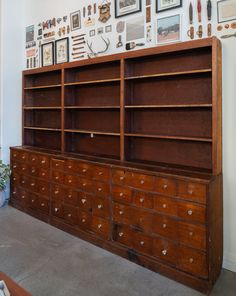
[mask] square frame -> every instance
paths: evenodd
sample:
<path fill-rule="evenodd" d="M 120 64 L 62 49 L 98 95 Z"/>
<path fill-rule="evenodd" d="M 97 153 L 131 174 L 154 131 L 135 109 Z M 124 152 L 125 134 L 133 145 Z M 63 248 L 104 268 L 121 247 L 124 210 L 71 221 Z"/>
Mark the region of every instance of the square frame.
<path fill-rule="evenodd" d="M 42 67 L 50 66 L 54 65 L 54 42 L 49 42 L 51 43 L 42 44 L 41 48 L 42 62 Z"/>
<path fill-rule="evenodd" d="M 226 5 L 230 3 L 232 1 L 222 0 L 217 2 L 217 19 L 218 23 L 229 22 L 235 20 L 236 20 L 236 14 L 235 12 L 235 16 L 226 18 L 222 17 L 221 12 L 222 12 L 221 10 L 225 3 L 225 5 Z M 236 7 L 236 3 L 234 1 L 234 3 Z"/>
<path fill-rule="evenodd" d="M 70 14 L 70 15 L 71 31 L 75 31 L 76 30 L 81 29 L 81 13 L 79 9 L 78 11 L 76 11 Z"/>
<path fill-rule="evenodd" d="M 156 0 L 156 10 L 157 14 L 159 11 L 159 13 L 165 11 L 174 9 L 182 7 L 182 0 L 171 0 L 171 1 L 175 2 L 174 1 L 177 3 L 164 5 L 162 8 L 161 3 L 163 6 L 163 1 L 165 0 Z"/>
<path fill-rule="evenodd" d="M 64 63 L 69 62 L 69 39 L 67 36 L 66 38 L 60 39 L 55 41 L 55 62 L 56 64 L 60 64 Z"/>
<path fill-rule="evenodd" d="M 182 41 L 181 40 L 181 15 L 179 14 L 175 14 L 177 15 L 172 15 L 165 17 L 157 19 L 156 26 L 156 30 L 157 34 L 156 39 L 156 43 L 157 45 L 168 44 L 178 42 Z M 178 32 L 179 34 L 179 38 L 175 39 L 172 39 L 164 41 L 160 41 L 158 38 L 160 34 L 159 29 L 158 22 L 172 18 L 175 18 L 173 17 L 178 17 L 179 19 L 179 23 L 171 26 L 171 25 L 165 29 L 163 29 L 163 32 L 167 31 L 164 35 L 166 36 L 170 33 L 168 32 L 174 32 L 172 33 Z M 167 32 L 167 35 L 165 35 L 166 34 Z"/>
<path fill-rule="evenodd" d="M 115 0 L 115 18 L 117 18 L 121 17 L 135 13 L 143 11 L 142 10 L 142 0 L 132 0 L 136 2 L 132 5 L 130 5 L 130 8 L 126 8 L 120 9 L 118 6 L 119 2 L 122 1 L 124 2 L 128 0 Z M 135 6 L 136 4 L 136 8 Z"/>

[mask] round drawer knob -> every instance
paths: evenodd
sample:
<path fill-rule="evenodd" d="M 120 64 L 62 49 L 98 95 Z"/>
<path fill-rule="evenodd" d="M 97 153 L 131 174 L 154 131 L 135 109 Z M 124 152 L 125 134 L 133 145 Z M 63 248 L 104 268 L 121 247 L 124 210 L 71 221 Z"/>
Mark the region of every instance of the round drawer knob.
<path fill-rule="evenodd" d="M 98 188 L 98 192 L 101 192 L 102 190 L 102 188 Z"/>
<path fill-rule="evenodd" d="M 165 229 L 167 226 L 167 224 L 163 223 L 162 227 Z"/>
<path fill-rule="evenodd" d="M 119 237 L 123 237 L 124 233 L 122 232 L 120 232 L 119 235 Z"/>
<path fill-rule="evenodd" d="M 53 210 L 57 213 L 59 210 L 60 209 L 56 208 Z"/>
<path fill-rule="evenodd" d="M 57 190 L 53 192 L 55 193 L 53 194 L 57 194 L 55 195 L 59 194 L 59 190 Z"/>
<path fill-rule="evenodd" d="M 23 199 L 25 199 L 25 196 L 23 195 L 20 197 Z"/>
<path fill-rule="evenodd" d="M 102 209 L 103 206 L 100 204 L 98 205 L 98 209 Z"/>
<path fill-rule="evenodd" d="M 193 232 L 191 230 L 189 233 L 189 236 L 193 237 L 191 236 L 193 236 Z"/>
<path fill-rule="evenodd" d="M 83 183 L 83 187 L 86 187 L 87 184 L 85 183 Z"/>
<path fill-rule="evenodd" d="M 143 241 L 141 241 L 140 244 L 142 246 L 144 246 L 145 242 Z"/>
<path fill-rule="evenodd" d="M 13 180 L 16 181 L 16 178 L 14 176 Z M 22 183 L 22 182 L 21 181 L 21 183 Z"/>
<path fill-rule="evenodd" d="M 188 194 L 192 195 L 193 194 L 193 190 L 188 190 Z"/>
<path fill-rule="evenodd" d="M 42 159 L 41 164 L 45 164 L 46 162 L 47 161 L 43 160 Z"/>
<path fill-rule="evenodd" d="M 146 182 L 143 180 L 141 180 L 140 183 L 142 185 Z"/>
<path fill-rule="evenodd" d="M 46 205 L 43 203 L 40 205 L 43 207 Z"/>
<path fill-rule="evenodd" d="M 167 254 L 167 250 L 165 249 L 163 250 L 162 251 L 162 255 L 166 256 Z"/>
<path fill-rule="evenodd" d="M 140 198 L 139 200 L 141 204 L 142 203 L 144 202 L 144 198 Z"/>
<path fill-rule="evenodd" d="M 162 206 L 164 209 L 168 207 L 166 206 L 168 205 L 164 204 Z"/>
<path fill-rule="evenodd" d="M 31 183 L 31 187 L 34 187 L 35 185 L 35 183 Z"/>
<path fill-rule="evenodd" d="M 191 210 L 187 210 L 189 211 L 187 212 L 190 217 L 193 213 L 194 212 L 190 209 Z"/>
<path fill-rule="evenodd" d="M 17 165 L 14 165 L 13 167 L 14 169 L 17 168 Z"/>
<path fill-rule="evenodd" d="M 25 171 L 27 169 L 24 167 L 23 166 L 22 171 Z"/>
<path fill-rule="evenodd" d="M 66 215 L 70 218 L 71 216 L 72 218 L 72 214 L 71 214 Z"/>
<path fill-rule="evenodd" d="M 70 169 L 72 169 L 72 166 L 70 165 L 67 167 Z"/>
<path fill-rule="evenodd" d="M 46 175 L 45 172 L 42 172 L 41 176 L 45 176 Z"/>
<path fill-rule="evenodd" d="M 99 172 L 98 174 L 99 176 L 103 175 L 103 172 Z"/>
<path fill-rule="evenodd" d="M 72 195 L 70 194 L 68 194 L 68 198 L 72 198 Z"/>
<path fill-rule="evenodd" d="M 72 183 L 72 182 L 71 178 L 69 181 L 68 179 L 68 183 Z"/>
<path fill-rule="evenodd" d="M 24 156 L 22 156 L 22 158 L 24 161 L 26 157 Z"/>
<path fill-rule="evenodd" d="M 123 197 L 124 195 L 125 194 L 121 192 L 119 195 L 121 196 L 119 197 Z"/>
<path fill-rule="evenodd" d="M 120 177 L 121 182 L 123 179 L 124 181 L 124 177 Z"/>
<path fill-rule="evenodd" d="M 13 157 L 16 157 L 18 155 L 14 154 L 13 153 Z"/>
<path fill-rule="evenodd" d="M 32 157 L 32 161 L 35 161 L 37 159 L 33 158 Z"/>
<path fill-rule="evenodd" d="M 13 195 L 16 195 L 16 191 L 13 191 Z"/>
<path fill-rule="evenodd" d="M 163 186 L 163 189 L 167 189 L 168 187 L 167 183 L 166 185 L 165 183 Z"/>
<path fill-rule="evenodd" d="M 35 202 L 34 198 L 32 201 L 31 199 L 31 203 L 34 203 Z"/>
<path fill-rule="evenodd" d="M 86 203 L 86 199 L 82 199 L 81 201 L 84 205 Z"/>
<path fill-rule="evenodd" d="M 20 182 L 23 184 L 25 184 L 25 181 L 23 180 Z M 16 180 L 16 179 L 15 178 L 15 180 Z"/>
<path fill-rule="evenodd" d="M 55 179 L 58 180 L 59 178 L 59 176 L 56 176 Z"/>
<path fill-rule="evenodd" d="M 191 264 L 195 261 L 194 260 L 193 258 L 190 258 L 189 261 Z"/>
<path fill-rule="evenodd" d="M 82 223 L 85 223 L 86 221 L 86 219 L 82 219 Z"/>
<path fill-rule="evenodd" d="M 56 167 L 60 166 L 58 165 L 60 164 L 56 163 Z"/>
<path fill-rule="evenodd" d="M 44 191 L 45 191 L 45 187 L 42 187 L 41 190 Z"/>
<path fill-rule="evenodd" d="M 98 224 L 97 228 L 98 226 L 98 229 L 100 229 L 102 228 L 102 224 Z"/>
<path fill-rule="evenodd" d="M 33 170 L 32 168 L 31 173 L 35 173 L 36 172 L 34 168 Z"/>
<path fill-rule="evenodd" d="M 123 211 L 119 211 L 119 214 L 122 215 L 125 213 Z"/>
<path fill-rule="evenodd" d="M 85 173 L 87 172 L 87 169 L 83 169 L 82 172 Z"/>

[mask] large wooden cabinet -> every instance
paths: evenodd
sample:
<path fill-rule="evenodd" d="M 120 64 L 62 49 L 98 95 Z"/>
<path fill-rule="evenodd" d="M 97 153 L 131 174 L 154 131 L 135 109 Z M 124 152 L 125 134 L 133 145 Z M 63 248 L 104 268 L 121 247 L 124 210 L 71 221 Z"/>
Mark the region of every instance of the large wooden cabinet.
<path fill-rule="evenodd" d="M 16 207 L 38 218 L 135 262 L 179 281 L 203 292 L 209 292 L 220 273 L 222 261 L 222 223 L 221 120 L 221 46 L 216 38 L 183 43 L 67 64 L 23 72 L 23 146 L 11 148 L 11 164 L 13 172 L 11 182 L 11 204 Z"/>

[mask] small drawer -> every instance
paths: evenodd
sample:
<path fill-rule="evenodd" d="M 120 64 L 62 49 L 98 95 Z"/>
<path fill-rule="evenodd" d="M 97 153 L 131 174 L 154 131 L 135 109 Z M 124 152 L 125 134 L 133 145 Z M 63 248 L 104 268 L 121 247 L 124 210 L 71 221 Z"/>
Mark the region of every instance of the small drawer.
<path fill-rule="evenodd" d="M 18 198 L 20 194 L 20 190 L 19 187 L 15 187 L 15 185 L 11 190 L 11 198 L 15 199 L 19 199 Z"/>
<path fill-rule="evenodd" d="M 79 183 L 79 178 L 77 176 L 71 175 L 65 175 L 64 177 L 64 181 L 65 185 L 72 187 L 78 187 Z"/>
<path fill-rule="evenodd" d="M 198 222 L 204 224 L 206 221 L 206 210 L 204 206 L 197 205 L 195 204 L 182 202 L 178 202 L 178 216 L 183 219 L 189 221 L 194 222 Z"/>
<path fill-rule="evenodd" d="M 81 175 L 82 176 L 90 179 L 91 177 L 92 179 L 93 173 L 93 169 L 91 165 L 87 163 L 83 162 L 77 162 L 76 165 L 76 170 L 77 174 Z"/>
<path fill-rule="evenodd" d="M 110 203 L 108 199 L 94 197 L 92 201 L 92 211 L 93 215 L 108 219 L 111 215 L 110 214 Z"/>
<path fill-rule="evenodd" d="M 94 181 L 93 184 L 93 193 L 98 196 L 105 197 L 109 197 L 110 195 L 110 185 L 106 183 L 98 182 Z"/>
<path fill-rule="evenodd" d="M 21 189 L 17 199 L 22 205 L 28 205 L 29 195 L 29 193 L 23 189 Z"/>
<path fill-rule="evenodd" d="M 133 173 L 132 172 L 131 177 L 129 181 L 129 184 L 133 187 L 138 189 L 147 190 L 153 191 L 154 186 L 154 182 L 155 178 L 152 176 L 135 173 Z"/>
<path fill-rule="evenodd" d="M 133 239 L 133 246 L 135 250 L 143 254 L 145 254 L 152 255 L 153 249 L 153 238 L 149 236 L 142 234 L 144 233 L 138 232 L 134 232 Z"/>
<path fill-rule="evenodd" d="M 38 159 L 39 157 L 39 163 L 40 167 L 47 168 L 51 165 L 50 164 L 49 157 L 41 155 L 39 155 Z"/>
<path fill-rule="evenodd" d="M 38 208 L 38 203 L 39 203 L 38 199 L 38 195 L 34 194 L 31 193 L 28 200 L 28 204 L 29 208 L 34 209 L 32 210 L 37 210 Z"/>
<path fill-rule="evenodd" d="M 20 178 L 19 185 L 22 187 L 26 188 L 28 187 L 33 188 L 30 183 L 31 182 L 29 177 L 27 176 L 21 175 Z M 13 181 L 14 181 L 16 177 L 14 174 L 13 177 Z M 35 185 L 35 182 L 34 183 Z"/>
<path fill-rule="evenodd" d="M 206 260 L 206 256 L 204 253 L 185 247 L 181 246 L 179 247 L 178 260 L 178 268 L 184 271 L 199 277 L 206 278 L 208 277 L 207 264 Z"/>
<path fill-rule="evenodd" d="M 180 243 L 199 249 L 201 249 L 205 250 L 206 248 L 206 228 L 202 226 L 194 225 L 187 223 L 183 222 L 179 222 L 178 225 L 178 236 Z"/>
<path fill-rule="evenodd" d="M 131 176 L 131 173 L 124 170 L 113 170 L 112 173 L 112 180 L 113 184 L 122 185 L 126 185 Z"/>
<path fill-rule="evenodd" d="M 28 167 L 28 165 L 24 163 L 23 162 L 20 166 L 19 172 L 23 174 L 27 174 L 29 170 Z"/>
<path fill-rule="evenodd" d="M 38 192 L 43 195 L 47 197 L 49 200 L 50 190 L 50 186 L 48 182 L 42 181 L 38 181 Z"/>
<path fill-rule="evenodd" d="M 87 230 L 87 231 L 91 230 L 92 217 L 91 213 L 86 212 L 79 210 L 77 212 L 79 228 L 84 229 L 82 230 Z"/>
<path fill-rule="evenodd" d="M 154 209 L 159 212 L 162 213 L 167 214 L 173 216 L 177 216 L 178 214 L 178 209 L 176 200 L 171 198 L 166 197 L 157 195 L 155 195 L 154 198 Z"/>
<path fill-rule="evenodd" d="M 22 185 L 21 182 L 21 176 L 17 173 L 13 172 L 11 176 L 11 181 L 13 185 L 14 183 L 14 187 L 15 186 L 19 184 Z"/>
<path fill-rule="evenodd" d="M 92 196 L 89 195 L 83 192 L 78 192 L 78 205 L 80 209 L 88 211 L 91 211 L 92 207 Z"/>
<path fill-rule="evenodd" d="M 38 198 L 38 209 L 48 214 L 49 214 L 49 201 L 46 199 L 42 198 Z"/>
<path fill-rule="evenodd" d="M 29 154 L 25 152 L 19 152 L 18 156 L 20 156 L 18 158 L 19 160 L 24 162 L 28 162 L 28 160 Z"/>
<path fill-rule="evenodd" d="M 93 181 L 92 181 L 88 179 L 84 179 L 80 177 L 78 177 L 78 182 L 77 186 L 79 190 L 84 191 L 89 193 L 93 193 L 95 191 L 95 187 Z"/>
<path fill-rule="evenodd" d="M 157 234 L 166 238 L 169 238 L 174 240 L 178 239 L 177 226 L 177 222 L 175 219 L 169 218 L 165 216 L 160 215 L 157 215 L 153 216 L 153 232 Z"/>
<path fill-rule="evenodd" d="M 52 171 L 52 181 L 56 183 L 63 184 L 65 180 L 65 177 L 63 172 L 57 171 Z"/>
<path fill-rule="evenodd" d="M 51 211 L 52 215 L 58 218 L 63 218 L 64 214 L 63 211 L 63 207 L 62 203 L 57 201 L 53 201 L 52 203 L 52 207 Z"/>
<path fill-rule="evenodd" d="M 132 217 L 132 225 L 146 232 L 152 232 L 153 224 L 153 214 L 151 214 L 148 212 L 140 210 L 138 210 L 134 208 L 130 208 L 129 212 L 131 217 Z"/>
<path fill-rule="evenodd" d="M 30 164 L 31 165 L 38 165 L 39 164 L 39 160 L 38 155 L 34 154 L 29 154 L 28 161 Z"/>
<path fill-rule="evenodd" d="M 28 186 L 29 190 L 34 192 L 37 193 L 38 193 L 39 187 L 39 181 L 35 178 L 29 178 L 28 182 Z"/>
<path fill-rule="evenodd" d="M 65 192 L 64 188 L 61 187 L 57 185 L 53 184 L 52 183 L 51 191 L 51 195 L 53 200 L 59 200 L 63 201 L 64 200 Z"/>
<path fill-rule="evenodd" d="M 77 171 L 77 163 L 79 163 L 73 160 L 66 160 L 64 163 L 64 170 L 69 173 L 76 173 Z"/>
<path fill-rule="evenodd" d="M 151 194 L 135 191 L 134 190 L 133 197 L 133 201 L 136 206 L 146 208 L 152 209 L 153 207 L 153 195 Z"/>
<path fill-rule="evenodd" d="M 105 182 L 109 182 L 110 175 L 110 171 L 109 168 L 105 167 L 97 166 L 92 166 L 92 173 L 93 179 Z"/>
<path fill-rule="evenodd" d="M 11 159 L 14 160 L 19 160 L 20 156 L 18 151 L 17 150 L 13 150 L 12 148 L 11 153 Z"/>
<path fill-rule="evenodd" d="M 113 220 L 118 223 L 126 224 L 131 225 L 135 224 L 135 220 L 134 216 L 132 212 L 132 208 L 128 206 L 122 205 L 118 203 L 113 203 Z"/>
<path fill-rule="evenodd" d="M 176 265 L 177 263 L 177 258 L 178 248 L 177 244 L 164 240 L 159 238 L 155 238 L 153 241 L 153 255 L 158 258 L 172 265 Z"/>
<path fill-rule="evenodd" d="M 13 163 L 12 161 L 11 168 L 12 172 L 15 173 L 21 173 L 21 164 L 19 163 L 14 161 Z"/>
<path fill-rule="evenodd" d="M 39 170 L 39 168 L 34 166 L 30 166 L 28 170 L 29 174 L 34 177 L 38 177 L 39 175 L 40 168 Z"/>
<path fill-rule="evenodd" d="M 52 159 L 52 168 L 53 170 L 62 171 L 64 170 L 64 165 L 65 161 L 64 160 L 56 159 Z"/>
<path fill-rule="evenodd" d="M 77 224 L 77 211 L 76 207 L 67 205 L 64 204 L 63 207 L 63 215 L 64 219 L 68 224 L 75 225 Z"/>
<path fill-rule="evenodd" d="M 64 193 L 64 201 L 66 204 L 70 204 L 76 206 L 78 205 L 78 192 L 73 190 L 68 189 L 67 191 L 65 188 Z"/>
<path fill-rule="evenodd" d="M 41 179 L 49 180 L 49 171 L 47 169 L 41 168 L 40 168 L 38 173 L 38 177 L 43 178 Z"/>
<path fill-rule="evenodd" d="M 164 195 L 175 196 L 176 196 L 177 192 L 176 186 L 176 182 L 173 180 L 165 178 L 156 178 L 155 180 L 155 184 L 154 191 Z"/>
<path fill-rule="evenodd" d="M 132 248 L 133 244 L 133 233 L 130 228 L 124 226 L 114 225 L 113 229 L 113 240 L 118 242 L 130 248 Z"/>
<path fill-rule="evenodd" d="M 92 231 L 99 235 L 100 236 L 106 239 L 110 239 L 110 231 L 111 231 L 110 227 L 110 223 L 109 221 L 99 217 L 93 216 L 92 219 Z"/>
<path fill-rule="evenodd" d="M 185 199 L 201 203 L 206 204 L 206 200 L 207 190 L 206 185 L 197 183 L 185 182 L 179 182 L 178 187 L 178 196 L 184 199 Z"/>
<path fill-rule="evenodd" d="M 133 201 L 132 196 L 132 190 L 130 189 L 118 186 L 113 186 L 112 189 L 112 196 L 114 200 L 120 201 L 124 201 L 130 203 L 134 202 Z"/>

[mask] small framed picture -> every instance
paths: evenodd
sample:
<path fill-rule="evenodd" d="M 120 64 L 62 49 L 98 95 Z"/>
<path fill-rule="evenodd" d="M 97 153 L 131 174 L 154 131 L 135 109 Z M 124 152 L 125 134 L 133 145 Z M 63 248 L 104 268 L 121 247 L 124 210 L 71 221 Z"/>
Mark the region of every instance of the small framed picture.
<path fill-rule="evenodd" d="M 140 0 L 115 0 L 115 17 L 118 18 L 127 15 L 139 12 L 142 10 L 142 1 Z"/>
<path fill-rule="evenodd" d="M 156 0 L 156 12 L 160 12 L 172 9 L 177 8 L 182 6 L 182 0 Z"/>
<path fill-rule="evenodd" d="M 108 33 L 112 32 L 112 25 L 109 25 L 105 27 L 105 32 Z"/>
<path fill-rule="evenodd" d="M 217 2 L 218 12 L 218 23 L 226 22 L 230 22 L 231 21 L 236 20 L 236 1 L 234 0 L 228 0 L 226 1 L 225 0 Z"/>
<path fill-rule="evenodd" d="M 77 12 L 74 12 L 70 14 L 71 26 L 71 31 L 73 31 L 77 30 L 81 28 L 81 15 L 80 11 L 75 11 Z"/>
<path fill-rule="evenodd" d="M 90 37 L 94 37 L 96 33 L 96 31 L 94 29 L 89 31 L 89 35 Z"/>
<path fill-rule="evenodd" d="M 50 42 L 50 43 L 43 44 L 41 47 L 42 53 L 42 67 L 46 66 L 50 66 L 54 65 L 54 42 Z"/>
<path fill-rule="evenodd" d="M 157 20 L 157 43 L 160 44 L 174 42 L 180 41 L 181 37 L 180 34 L 180 15 L 173 15 L 175 16 L 170 16 L 163 18 Z"/>
<path fill-rule="evenodd" d="M 104 32 L 104 31 L 103 27 L 101 27 L 97 29 L 97 34 L 100 35 L 98 34 L 103 34 Z"/>
<path fill-rule="evenodd" d="M 59 64 L 69 62 L 69 39 L 68 37 L 56 41 L 55 44 L 55 60 L 56 64 Z"/>

